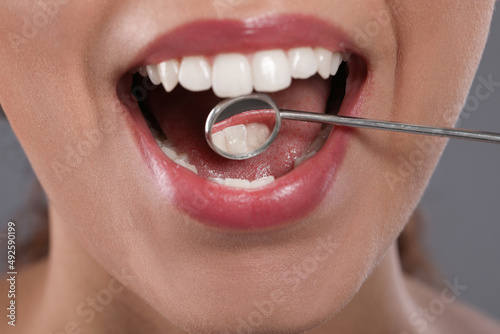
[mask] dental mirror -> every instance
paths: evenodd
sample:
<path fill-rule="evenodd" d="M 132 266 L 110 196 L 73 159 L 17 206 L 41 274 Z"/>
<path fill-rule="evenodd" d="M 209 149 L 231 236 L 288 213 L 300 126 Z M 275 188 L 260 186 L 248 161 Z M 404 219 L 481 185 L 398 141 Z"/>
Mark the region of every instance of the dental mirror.
<path fill-rule="evenodd" d="M 262 94 L 254 94 L 223 101 L 216 106 L 211 112 L 208 117 L 205 126 L 205 135 L 208 143 L 213 150 L 220 155 L 229 159 L 238 160 L 244 160 L 255 156 L 263 152 L 271 145 L 278 133 L 281 125 L 280 111 L 276 104 L 269 96 Z"/>
<path fill-rule="evenodd" d="M 234 160 L 242 160 L 257 156 L 266 150 L 272 143 L 278 134 L 280 129 L 282 119 L 323 123 L 353 127 L 392 131 L 479 141 L 500 144 L 500 134 L 496 133 L 461 129 L 425 126 L 387 121 L 376 120 L 354 117 L 323 114 L 301 111 L 280 109 L 269 95 L 258 93 L 225 100 L 216 105 L 209 114 L 205 126 L 205 136 L 208 143 L 215 152 L 226 158 Z"/>

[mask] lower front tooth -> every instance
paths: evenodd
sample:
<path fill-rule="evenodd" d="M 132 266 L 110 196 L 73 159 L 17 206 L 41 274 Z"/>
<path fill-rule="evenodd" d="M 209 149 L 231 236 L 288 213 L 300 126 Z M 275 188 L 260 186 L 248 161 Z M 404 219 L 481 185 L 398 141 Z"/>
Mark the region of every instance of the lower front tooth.
<path fill-rule="evenodd" d="M 165 146 L 161 146 L 161 150 L 165 153 L 165 155 L 172 160 L 176 160 L 178 158 L 177 155 L 176 151 L 173 149 Z"/>
<path fill-rule="evenodd" d="M 247 134 L 247 142 L 248 150 L 254 150 L 262 146 L 270 136 L 270 130 L 266 125 L 258 123 L 252 123 L 247 125 L 246 124 Z"/>
<path fill-rule="evenodd" d="M 216 183 L 223 185 L 226 183 L 224 182 L 225 180 L 221 178 L 211 178 L 210 180 Z"/>
<path fill-rule="evenodd" d="M 275 180 L 274 176 L 268 176 L 263 178 L 255 180 L 251 182 L 250 187 L 253 189 L 262 187 L 271 183 Z"/>
<path fill-rule="evenodd" d="M 229 187 L 241 188 L 246 189 L 250 189 L 251 186 L 250 181 L 241 179 L 236 179 L 228 178 L 224 180 L 224 184 Z"/>
<path fill-rule="evenodd" d="M 183 153 L 179 154 L 177 154 L 177 156 L 176 160 L 181 160 L 187 163 L 189 163 L 189 160 L 187 154 Z"/>
<path fill-rule="evenodd" d="M 193 165 L 190 164 L 185 161 L 180 159 L 175 159 L 174 162 L 179 165 L 186 168 L 186 169 L 190 170 L 196 174 L 198 174 L 197 168 Z"/>
<path fill-rule="evenodd" d="M 214 133 L 212 135 L 212 143 L 222 151 L 227 153 L 227 149 L 225 136 L 223 131 L 218 131 L 220 132 Z"/>
<path fill-rule="evenodd" d="M 248 152 L 247 141 L 247 130 L 245 125 L 238 125 L 232 126 L 227 128 L 223 130 L 226 142 L 227 152 L 231 154 L 239 154 L 243 153 Z"/>
<path fill-rule="evenodd" d="M 230 187 L 245 189 L 254 189 L 262 187 L 271 183 L 275 180 L 274 176 L 268 176 L 253 181 L 249 181 L 244 179 L 237 179 L 229 178 L 225 179 L 219 178 L 211 178 L 210 180 L 216 183 Z"/>

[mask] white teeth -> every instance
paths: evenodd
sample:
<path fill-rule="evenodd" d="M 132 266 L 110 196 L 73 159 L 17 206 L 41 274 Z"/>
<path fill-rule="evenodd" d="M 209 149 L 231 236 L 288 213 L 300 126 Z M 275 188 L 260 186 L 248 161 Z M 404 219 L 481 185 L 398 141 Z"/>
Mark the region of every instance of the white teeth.
<path fill-rule="evenodd" d="M 246 125 L 247 133 L 247 142 L 248 150 L 254 150 L 258 148 L 264 144 L 270 135 L 270 130 L 266 125 L 258 123 L 253 123 Z"/>
<path fill-rule="evenodd" d="M 337 52 L 338 53 L 333 53 L 332 57 L 332 61 L 331 65 L 330 74 L 331 76 L 335 76 L 337 73 L 340 66 L 342 62 L 342 54 Z"/>
<path fill-rule="evenodd" d="M 216 183 L 224 185 L 225 183 L 225 179 L 219 178 L 211 178 L 210 180 Z"/>
<path fill-rule="evenodd" d="M 250 181 L 241 179 L 238 179 L 226 178 L 224 182 L 224 185 L 231 187 L 237 188 L 250 189 Z"/>
<path fill-rule="evenodd" d="M 238 188 L 243 189 L 255 189 L 263 187 L 273 182 L 276 179 L 272 176 L 268 176 L 253 181 L 249 181 L 249 180 L 229 178 L 225 179 L 218 178 L 210 179 L 214 182 L 230 187 Z"/>
<path fill-rule="evenodd" d="M 158 70 L 160 79 L 162 84 L 163 84 L 164 88 L 167 92 L 171 92 L 177 85 L 179 81 L 179 62 L 176 60 L 172 60 L 163 62 L 158 65 Z"/>
<path fill-rule="evenodd" d="M 349 53 L 332 52 L 324 48 L 299 47 L 291 49 L 286 53 L 282 50 L 260 51 L 251 56 L 236 53 L 215 55 L 213 68 L 204 56 L 193 56 L 185 57 L 180 61 L 172 60 L 136 69 L 143 76 L 149 76 L 150 80 L 156 85 L 162 84 L 167 92 L 171 92 L 179 83 L 186 89 L 195 92 L 203 91 L 212 88 L 217 96 L 223 98 L 235 97 L 251 93 L 253 89 L 259 92 L 276 92 L 287 88 L 291 85 L 292 79 L 306 79 L 318 73 L 324 80 L 336 75 L 342 62 L 348 62 L 351 56 Z M 270 134 L 269 128 L 263 124 L 251 123 L 253 124 L 232 126 L 212 135 L 212 142 L 223 151 L 234 154 L 241 154 L 260 147 L 268 138 Z M 178 164 L 196 173 L 196 167 L 190 164 L 186 154 L 178 154 L 169 142 L 158 139 L 159 133 L 152 128 L 152 132 L 165 155 Z M 261 186 L 273 181 L 273 177 L 252 181 L 231 179 L 227 180 L 214 180 L 223 184 L 244 188 Z M 327 136 L 320 136 L 310 146 L 305 155 L 294 162 L 296 166 L 314 155 L 320 149 L 326 140 Z"/>
<path fill-rule="evenodd" d="M 227 149 L 225 136 L 223 131 L 218 131 L 220 132 L 214 133 L 212 135 L 212 141 L 214 145 L 218 147 L 221 151 L 226 152 L 227 152 Z"/>
<path fill-rule="evenodd" d="M 211 68 L 206 58 L 201 56 L 196 56 L 194 57 L 184 57 L 181 63 L 179 73 L 179 81 L 182 86 L 186 89 L 195 92 L 204 91 L 210 89 L 212 85 L 211 72 Z"/>
<path fill-rule="evenodd" d="M 225 129 L 216 133 L 212 134 L 212 142 L 223 151 L 232 154 L 240 154 L 248 152 L 259 147 L 269 138 L 270 132 L 269 128 L 266 125 L 258 123 L 251 123 L 247 125 L 242 124 L 225 128 Z"/>
<path fill-rule="evenodd" d="M 157 138 L 155 138 L 156 141 L 159 146 L 163 152 L 169 159 L 173 161 L 177 164 L 189 170 L 190 170 L 196 174 L 198 174 L 198 172 L 195 166 L 190 164 L 189 165 L 189 160 L 187 154 L 183 153 L 177 153 L 172 144 L 166 139 L 162 141 Z"/>
<path fill-rule="evenodd" d="M 159 85 L 161 82 L 161 80 L 158 72 L 157 65 L 150 65 L 146 67 L 148 75 L 151 81 L 154 85 Z"/>
<path fill-rule="evenodd" d="M 175 150 L 171 148 L 164 146 L 161 147 L 161 148 L 164 153 L 172 160 L 175 161 L 177 158 L 177 154 Z"/>
<path fill-rule="evenodd" d="M 224 129 L 223 131 L 225 138 L 227 152 L 231 154 L 239 154 L 244 153 L 248 151 L 247 142 L 247 131 L 246 126 L 242 124 L 243 125 L 238 125 L 229 127 Z"/>
<path fill-rule="evenodd" d="M 183 160 L 179 159 L 174 160 L 174 162 L 179 165 L 186 168 L 186 169 L 190 170 L 196 174 L 198 174 L 198 172 L 195 166 L 188 163 Z"/>
<path fill-rule="evenodd" d="M 318 72 L 320 76 L 324 79 L 329 79 L 332 63 L 333 54 L 329 50 L 322 48 L 319 47 L 314 49 L 318 62 Z"/>
<path fill-rule="evenodd" d="M 270 51 L 263 51 L 255 53 L 252 61 L 253 83 L 255 90 L 261 92 L 274 92 L 288 88 L 290 85 L 292 80 L 290 68 L 286 54 L 283 50 L 274 50 Z"/>
<path fill-rule="evenodd" d="M 253 189 L 262 187 L 273 182 L 274 182 L 275 179 L 274 176 L 268 176 L 266 177 L 252 181 L 250 185 Z"/>
<path fill-rule="evenodd" d="M 291 49 L 286 52 L 282 50 L 274 50 L 260 51 L 250 56 L 237 53 L 223 54 L 216 55 L 212 67 L 204 56 L 192 56 L 184 57 L 181 61 L 171 60 L 159 64 L 138 68 L 138 72 L 143 76 L 149 75 L 152 82 L 157 85 L 162 83 L 166 91 L 171 92 L 180 83 L 185 89 L 195 92 L 204 91 L 212 88 L 216 96 L 223 98 L 229 98 L 249 94 L 254 90 L 260 92 L 276 92 L 287 88 L 291 85 L 292 79 L 307 79 L 318 73 L 324 80 L 337 74 L 339 67 L 343 61 L 349 61 L 351 54 L 338 52 L 333 53 L 325 48 L 300 47 Z"/>
<path fill-rule="evenodd" d="M 212 81 L 214 93 L 219 97 L 224 98 L 236 97 L 242 95 L 250 94 L 253 90 L 252 75 L 251 67 L 247 57 L 241 54 L 223 54 L 216 56 L 213 66 L 213 77 Z"/>
<path fill-rule="evenodd" d="M 308 47 L 298 48 L 292 49 L 288 51 L 288 57 L 290 65 L 292 77 L 296 79 L 305 79 L 309 78 L 315 74 L 318 70 L 318 62 L 315 54 L 312 48 Z"/>
<path fill-rule="evenodd" d="M 177 154 L 177 159 L 176 157 L 175 161 L 182 161 L 188 163 L 189 163 L 189 160 L 187 154 L 183 153 L 179 154 Z"/>

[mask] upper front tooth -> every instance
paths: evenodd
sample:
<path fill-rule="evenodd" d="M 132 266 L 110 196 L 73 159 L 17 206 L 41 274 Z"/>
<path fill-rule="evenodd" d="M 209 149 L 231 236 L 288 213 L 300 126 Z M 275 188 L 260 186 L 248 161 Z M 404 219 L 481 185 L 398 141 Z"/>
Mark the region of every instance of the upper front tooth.
<path fill-rule="evenodd" d="M 329 51 L 323 48 L 317 47 L 319 48 L 315 48 L 315 51 L 318 62 L 318 72 L 323 79 L 327 79 L 329 78 L 332 66 L 332 60 L 333 56 L 332 52 Z"/>
<path fill-rule="evenodd" d="M 292 79 L 306 79 L 311 77 L 317 72 L 324 80 L 337 74 L 340 64 L 350 55 L 347 53 L 333 52 L 321 47 L 301 47 L 291 49 L 286 53 L 282 50 L 269 50 L 256 52 L 252 57 L 251 63 L 246 56 L 238 53 L 222 54 L 216 55 L 212 67 L 204 56 L 189 56 L 182 59 L 180 65 L 178 60 L 170 60 L 159 64 L 138 68 L 139 72 L 144 76 L 148 75 L 154 84 L 162 83 L 167 92 L 172 91 L 178 83 L 188 90 L 195 92 L 207 90 L 213 87 L 214 92 L 218 97 L 229 98 L 249 94 L 254 90 L 261 92 L 276 92 L 287 88 L 291 85 Z"/>
<path fill-rule="evenodd" d="M 331 66 L 330 75 L 335 76 L 337 73 L 340 66 L 342 62 L 342 54 L 338 52 L 332 54 L 332 61 Z"/>
<path fill-rule="evenodd" d="M 176 60 L 169 60 L 171 61 L 162 62 L 157 66 L 159 74 L 160 79 L 164 87 L 167 92 L 171 92 L 177 85 L 179 81 L 179 62 Z"/>
<path fill-rule="evenodd" d="M 223 131 L 218 131 L 220 132 L 214 133 L 212 135 L 212 143 L 222 151 L 227 153 L 227 149 L 225 136 Z"/>
<path fill-rule="evenodd" d="M 226 143 L 227 152 L 231 154 L 239 154 L 244 153 L 248 151 L 247 144 L 247 130 L 245 125 L 241 124 L 241 125 L 232 126 L 224 129 L 223 132 L 225 137 Z"/>
<path fill-rule="evenodd" d="M 161 82 L 161 80 L 158 72 L 157 65 L 148 65 L 146 68 L 148 75 L 151 81 L 154 85 L 159 85 Z"/>
<path fill-rule="evenodd" d="M 212 134 L 212 140 L 213 144 L 223 151 L 232 154 L 241 154 L 258 148 L 270 137 L 270 130 L 265 124 L 255 123 L 251 123 L 247 125 L 242 124 L 225 128 L 224 130 Z"/>
<path fill-rule="evenodd" d="M 318 61 L 314 52 L 311 47 L 305 47 L 299 48 L 292 49 L 288 51 L 288 55 L 291 71 L 292 77 L 296 79 L 306 79 L 314 75 L 318 70 Z"/>
<path fill-rule="evenodd" d="M 208 62 L 205 57 L 199 56 L 195 56 L 193 57 L 184 57 L 181 63 L 179 73 L 179 81 L 182 86 L 187 89 L 191 91 L 196 92 L 202 91 L 210 89 L 212 85 L 211 74 L 211 68 Z"/>
<path fill-rule="evenodd" d="M 252 61 L 253 83 L 255 90 L 262 92 L 274 92 L 288 88 L 290 86 L 292 79 L 289 63 L 286 55 L 283 50 L 273 50 L 269 51 L 263 51 L 255 53 Z"/>
<path fill-rule="evenodd" d="M 213 88 L 214 92 L 218 97 L 225 98 L 236 97 L 242 95 L 250 94 L 253 89 L 251 67 L 247 57 L 241 54 L 221 54 L 215 58 L 213 66 Z"/>
<path fill-rule="evenodd" d="M 258 123 L 253 123 L 246 125 L 247 133 L 247 145 L 249 150 L 254 150 L 258 148 L 264 144 L 270 135 L 270 130 L 266 125 Z"/>

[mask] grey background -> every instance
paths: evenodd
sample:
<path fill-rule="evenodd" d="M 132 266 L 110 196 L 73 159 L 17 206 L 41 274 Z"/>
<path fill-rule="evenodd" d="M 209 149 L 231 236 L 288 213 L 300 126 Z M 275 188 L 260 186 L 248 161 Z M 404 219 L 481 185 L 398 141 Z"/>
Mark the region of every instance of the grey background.
<path fill-rule="evenodd" d="M 424 238 L 430 253 L 445 277 L 452 281 L 456 277 L 459 283 L 469 286 L 460 297 L 496 317 L 500 318 L 500 160 L 500 147 L 490 144 L 482 144 L 455 140 L 449 144 L 422 201 L 422 207 L 429 221 Z M 28 163 L 8 124 L 4 120 L 0 122 L 0 225 L 4 226 L 22 206 L 26 198 L 33 176 Z M 479 108 L 468 115 L 462 114 L 460 126 L 466 128 L 487 130 L 500 132 L 500 88 L 488 99 L 481 102 Z M 478 79 L 480 75 L 487 79 L 490 74 L 495 82 L 500 82 L 500 12 L 496 11 L 490 38 L 480 67 L 472 87 L 471 93 L 480 83 Z M 5 238 L 0 230 L 0 242 Z"/>

